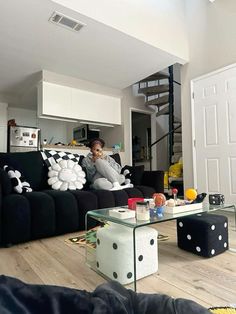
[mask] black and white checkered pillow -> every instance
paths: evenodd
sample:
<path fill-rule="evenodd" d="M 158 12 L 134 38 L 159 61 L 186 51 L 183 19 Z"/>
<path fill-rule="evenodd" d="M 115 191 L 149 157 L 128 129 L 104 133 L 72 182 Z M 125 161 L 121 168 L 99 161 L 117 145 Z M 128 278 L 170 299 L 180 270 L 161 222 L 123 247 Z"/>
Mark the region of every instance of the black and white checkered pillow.
<path fill-rule="evenodd" d="M 79 164 L 83 161 L 81 160 L 85 157 L 83 155 L 73 154 L 69 152 L 58 151 L 50 150 L 43 150 L 45 151 L 41 151 L 42 157 L 44 161 L 48 168 L 51 168 L 52 165 L 61 161 L 62 160 L 71 160 L 78 163 Z"/>

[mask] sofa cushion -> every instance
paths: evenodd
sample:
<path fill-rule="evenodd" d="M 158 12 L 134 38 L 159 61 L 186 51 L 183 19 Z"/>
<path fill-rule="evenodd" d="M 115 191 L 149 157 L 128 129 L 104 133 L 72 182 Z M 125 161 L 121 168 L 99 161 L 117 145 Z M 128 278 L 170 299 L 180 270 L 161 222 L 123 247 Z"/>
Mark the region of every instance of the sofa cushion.
<path fill-rule="evenodd" d="M 155 189 L 151 187 L 147 186 L 139 185 L 141 186 L 135 186 L 135 188 L 139 190 L 143 195 L 144 198 L 152 198 L 153 194 L 155 193 Z"/>
<path fill-rule="evenodd" d="M 61 192 L 61 191 L 50 190 L 46 190 L 43 192 L 47 194 L 52 198 L 53 198 L 55 206 L 56 222 L 56 234 L 61 234 L 78 231 L 79 225 L 79 219 L 80 219 L 78 211 L 78 207 L 76 199 L 73 194 L 70 193 L 66 191 Z"/>
<path fill-rule="evenodd" d="M 110 207 L 114 207 L 115 205 L 115 200 L 112 191 L 104 190 L 92 190 L 91 192 L 97 196 L 97 201 L 98 207 L 97 209 L 107 208 Z"/>
<path fill-rule="evenodd" d="M 6 153 L 0 153 L 0 166 L 2 169 L 4 165 L 9 165 L 23 173 L 27 182 L 29 183 L 33 190 L 38 191 L 48 188 L 47 179 L 47 174 L 48 170 L 44 163 L 39 151 L 33 151 L 29 152 Z"/>
<path fill-rule="evenodd" d="M 126 169 L 128 169 L 130 173 L 130 175 L 131 183 L 136 186 L 137 185 L 141 185 L 142 181 L 142 179 L 144 171 L 144 165 L 135 166 L 131 166 L 125 165 L 127 166 L 123 167 L 123 172 Z"/>
<path fill-rule="evenodd" d="M 128 197 L 129 199 L 127 192 L 124 190 L 118 190 L 116 191 L 112 191 L 113 196 L 115 201 L 115 206 L 124 206 L 128 204 Z"/>
<path fill-rule="evenodd" d="M 1 226 L 2 230 L 2 242 L 6 245 L 10 245 L 25 242 L 31 240 L 31 216 L 30 205 L 27 199 L 23 195 L 15 194 L 10 194 L 3 198 L 2 209 L 2 216 L 1 214 L 2 224 Z"/>
<path fill-rule="evenodd" d="M 55 204 L 53 198 L 49 195 L 45 193 L 41 192 L 32 192 L 30 193 L 26 193 L 25 196 L 28 200 L 30 204 L 31 212 L 31 238 L 34 239 L 49 237 L 55 235 L 56 226 L 55 211 Z"/>
<path fill-rule="evenodd" d="M 144 171 L 141 184 L 145 186 L 153 187 L 155 190 L 155 192 L 162 193 L 164 193 L 164 171 L 159 171 L 159 170 L 157 171 Z"/>
<path fill-rule="evenodd" d="M 142 191 L 141 191 L 135 187 L 133 188 L 127 188 L 123 190 L 127 193 L 129 199 L 130 198 L 139 197 L 143 197 L 143 195 Z"/>
<path fill-rule="evenodd" d="M 68 191 L 68 192 L 73 194 L 77 201 L 79 217 L 80 217 L 79 222 L 79 230 L 85 230 L 85 218 L 87 211 L 98 209 L 98 201 L 96 195 L 94 194 L 90 191 L 84 191 L 74 190 L 76 191 L 70 190 L 72 191 Z M 88 229 L 93 227 L 97 224 L 92 221 L 88 222 Z"/>

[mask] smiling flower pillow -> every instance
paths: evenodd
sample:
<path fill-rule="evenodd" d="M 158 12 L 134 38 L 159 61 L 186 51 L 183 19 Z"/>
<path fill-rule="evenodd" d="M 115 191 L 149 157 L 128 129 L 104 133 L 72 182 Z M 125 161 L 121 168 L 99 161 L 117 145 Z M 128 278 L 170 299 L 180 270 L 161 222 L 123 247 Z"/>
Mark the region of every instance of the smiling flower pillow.
<path fill-rule="evenodd" d="M 77 163 L 71 160 L 61 160 L 61 161 L 52 165 L 51 168 L 48 173 L 49 178 L 48 180 L 48 184 L 52 186 L 52 189 L 57 190 L 65 191 L 69 189 L 70 190 L 82 189 L 86 181 L 85 176 L 85 174 L 80 165 Z"/>

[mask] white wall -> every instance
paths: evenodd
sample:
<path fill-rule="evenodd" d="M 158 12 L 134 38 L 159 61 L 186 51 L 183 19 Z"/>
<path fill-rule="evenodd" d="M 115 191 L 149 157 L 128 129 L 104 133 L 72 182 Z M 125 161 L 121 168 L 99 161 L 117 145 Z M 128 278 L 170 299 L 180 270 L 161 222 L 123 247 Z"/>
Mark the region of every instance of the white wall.
<path fill-rule="evenodd" d="M 188 49 L 184 13 L 184 0 L 151 0 L 147 1 L 143 0 L 115 1 L 105 0 L 101 0 L 98 2 L 91 0 L 84 1 L 82 0 L 55 0 L 53 1 L 60 4 L 98 21 L 129 35 L 176 56 L 183 60 L 188 60 Z"/>
<path fill-rule="evenodd" d="M 112 128 L 108 127 L 99 127 L 100 131 L 100 137 L 104 139 L 105 142 L 107 147 L 111 147 L 115 144 L 121 144 L 121 149 L 124 150 L 124 140 L 123 127 L 121 124 L 120 126 L 116 126 Z"/>
<path fill-rule="evenodd" d="M 19 125 L 26 126 L 39 127 L 41 130 L 41 140 L 46 139 L 49 141 L 53 136 L 53 140 L 52 143 L 60 142 L 67 143 L 72 140 L 67 137 L 67 123 L 62 121 L 51 120 L 45 119 L 41 119 L 37 118 L 37 113 L 35 110 L 31 110 L 19 108 L 9 107 L 8 110 L 8 120 L 11 119 L 15 119 L 17 124 Z"/>
<path fill-rule="evenodd" d="M 9 104 L 0 102 L 0 152 L 6 152 L 7 150 L 7 120 L 7 109 L 8 105 Z"/>
<path fill-rule="evenodd" d="M 181 86 L 175 83 L 174 84 L 174 115 L 180 122 L 181 120 Z M 174 78 L 175 81 L 181 83 L 181 71 L 182 65 L 178 64 L 175 64 L 173 68 L 173 72 Z"/>
<path fill-rule="evenodd" d="M 183 150 L 184 172 L 185 188 L 193 186 L 192 144 L 191 137 L 191 133 L 190 84 L 191 79 L 236 62 L 236 44 L 235 37 L 236 5 L 235 0 L 216 0 L 213 4 L 205 0 L 186 0 L 186 13 L 188 33 L 190 60 L 189 64 L 183 66 L 181 75 L 182 87 L 182 96 Z"/>
<path fill-rule="evenodd" d="M 157 169 L 162 170 L 168 170 L 169 166 L 168 149 L 168 137 L 167 137 L 155 145 L 156 149 Z M 163 115 L 158 117 L 157 118 L 157 125 L 156 130 L 157 136 L 157 140 L 160 138 L 165 134 L 169 132 L 169 119 L 168 115 Z"/>
<path fill-rule="evenodd" d="M 125 164 L 130 165 L 132 164 L 132 144 L 131 131 L 132 133 L 131 126 L 131 110 L 139 112 L 148 113 L 153 113 L 153 110 L 146 108 L 144 104 L 145 100 L 144 96 L 136 94 L 135 90 L 135 86 L 131 86 L 123 90 L 122 105 L 122 111 L 123 131 L 122 129 L 124 141 L 125 159 Z M 156 126 L 155 117 L 153 120 L 154 113 L 151 118 L 152 128 L 152 143 L 156 138 Z M 153 156 L 153 169 L 156 169 L 156 151 L 153 150 L 152 154 Z"/>

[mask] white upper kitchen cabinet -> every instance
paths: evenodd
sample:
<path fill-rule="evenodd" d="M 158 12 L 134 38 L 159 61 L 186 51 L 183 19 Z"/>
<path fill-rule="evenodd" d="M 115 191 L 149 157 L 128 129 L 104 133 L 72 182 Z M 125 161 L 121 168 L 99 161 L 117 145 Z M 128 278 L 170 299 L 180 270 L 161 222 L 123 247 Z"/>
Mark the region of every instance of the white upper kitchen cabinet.
<path fill-rule="evenodd" d="M 90 122 L 95 122 L 112 124 L 117 125 L 121 124 L 121 98 L 80 89 L 55 84 L 47 82 L 40 82 L 38 89 L 38 116 L 41 118 L 45 118 L 58 119 L 67 121 L 80 120 L 84 120 Z"/>
<path fill-rule="evenodd" d="M 121 124 L 121 115 L 120 98 L 107 95 L 100 94 L 78 89 L 72 88 L 72 105 L 74 117 L 80 120 L 92 121 L 96 122 L 114 124 Z"/>
<path fill-rule="evenodd" d="M 71 88 L 66 86 L 63 86 L 46 82 L 41 82 L 38 88 L 38 105 L 40 110 L 40 114 L 48 116 L 55 117 L 71 118 L 72 113 L 71 106 Z"/>

